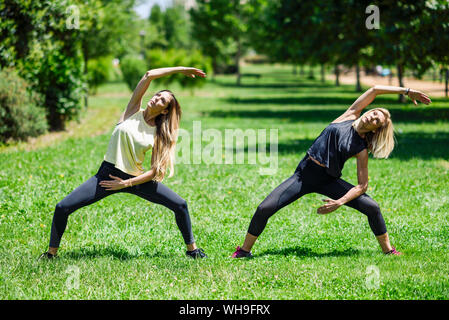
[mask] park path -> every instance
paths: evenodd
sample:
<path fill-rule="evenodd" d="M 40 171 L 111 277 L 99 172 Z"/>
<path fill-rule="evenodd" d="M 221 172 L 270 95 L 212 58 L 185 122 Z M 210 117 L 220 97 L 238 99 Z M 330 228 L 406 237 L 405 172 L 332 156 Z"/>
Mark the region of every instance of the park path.
<path fill-rule="evenodd" d="M 403 83 L 405 87 L 409 87 L 423 92 L 430 96 L 430 98 L 435 97 L 445 97 L 445 90 L 444 81 L 440 83 L 439 81 L 431 81 L 421 80 L 409 77 L 404 77 Z M 361 71 L 360 79 L 361 83 L 366 86 L 381 85 L 386 85 L 399 86 L 399 82 L 396 76 L 391 79 L 388 77 L 365 75 Z M 345 84 L 353 84 L 355 87 L 356 80 L 356 76 L 354 72 L 348 72 L 340 75 L 340 83 Z M 331 75 L 326 79 L 335 81 L 335 75 Z"/>

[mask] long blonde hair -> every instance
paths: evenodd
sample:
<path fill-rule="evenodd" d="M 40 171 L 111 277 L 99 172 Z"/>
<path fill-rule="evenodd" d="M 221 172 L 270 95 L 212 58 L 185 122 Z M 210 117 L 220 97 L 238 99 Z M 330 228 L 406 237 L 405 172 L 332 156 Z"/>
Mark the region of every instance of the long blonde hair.
<path fill-rule="evenodd" d="M 383 108 L 375 108 L 367 112 L 378 110 L 382 112 L 385 116 L 386 122 L 383 126 L 376 129 L 374 133 L 370 132 L 366 133 L 366 139 L 368 143 L 368 150 L 372 153 L 374 158 L 388 158 L 394 148 L 395 144 L 394 133 L 394 129 L 390 113 L 387 109 Z M 355 129 L 358 126 L 362 118 L 360 117 L 352 123 Z"/>
<path fill-rule="evenodd" d="M 175 148 L 178 136 L 178 132 L 181 115 L 181 108 L 173 93 L 168 90 L 162 90 L 157 93 L 164 92 L 171 93 L 172 99 L 167 107 L 168 113 L 166 114 L 160 114 L 155 118 L 156 128 L 156 134 L 153 147 L 152 161 L 152 168 L 154 168 L 156 172 L 155 176 L 153 180 L 160 182 L 164 179 L 168 168 L 170 172 L 168 176 L 169 177 L 173 176 L 174 170 L 174 162 Z"/>

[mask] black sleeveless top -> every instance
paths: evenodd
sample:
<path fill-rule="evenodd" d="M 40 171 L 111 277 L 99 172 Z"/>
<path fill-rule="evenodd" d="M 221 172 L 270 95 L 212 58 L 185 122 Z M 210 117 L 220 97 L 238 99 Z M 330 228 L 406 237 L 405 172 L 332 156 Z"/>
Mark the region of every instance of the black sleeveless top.
<path fill-rule="evenodd" d="M 309 156 L 315 159 L 326 167 L 326 172 L 333 177 L 339 178 L 345 162 L 346 160 L 360 152 L 368 146 L 366 141 L 355 130 L 352 125 L 354 120 L 348 120 L 337 123 L 332 123 L 326 127 L 312 145 L 307 152 Z"/>

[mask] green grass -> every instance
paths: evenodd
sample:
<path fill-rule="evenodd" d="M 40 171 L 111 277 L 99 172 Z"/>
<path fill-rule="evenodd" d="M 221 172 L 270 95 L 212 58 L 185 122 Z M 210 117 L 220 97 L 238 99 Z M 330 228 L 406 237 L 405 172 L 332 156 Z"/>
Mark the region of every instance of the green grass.
<path fill-rule="evenodd" d="M 247 66 L 243 72 L 263 74 L 261 79 L 244 78 L 242 87 L 235 86 L 235 77 L 220 76 L 192 94 L 176 86 L 171 87 L 183 107 L 182 128 L 192 132 L 193 121 L 200 120 L 203 129 L 214 128 L 223 132 L 228 128 L 278 129 L 279 140 L 278 171 L 276 175 L 262 176 L 258 174 L 259 165 L 240 164 L 229 165 L 177 164 L 175 176 L 163 182 L 188 201 L 196 243 L 210 255 L 208 260 L 194 261 L 185 258 L 183 242 L 172 212 L 165 208 L 128 194 L 115 195 L 77 211 L 70 216 L 67 230 L 62 240 L 59 261 L 37 263 L 35 258 L 47 248 L 54 207 L 60 200 L 97 171 L 107 147 L 111 131 L 122 109 L 126 106 L 130 93 L 123 83 L 103 85 L 97 96 L 90 98 L 90 110 L 96 117 L 85 116 L 76 133 L 63 137 L 47 146 L 28 151 L 22 148 L 5 148 L 0 155 L 2 166 L 0 173 L 0 299 L 449 299 L 448 263 L 449 213 L 449 100 L 435 99 L 430 107 L 397 104 L 395 96 L 379 96 L 372 105 L 390 108 L 396 128 L 398 145 L 389 160 L 370 160 L 370 185 L 368 193 L 380 204 L 392 242 L 405 256 L 389 257 L 382 254 L 363 214 L 345 207 L 324 217 L 315 213 L 321 202 L 321 195 L 307 195 L 274 215 L 253 249 L 254 260 L 234 260 L 229 258 L 237 245 L 241 244 L 256 207 L 273 189 L 292 174 L 310 144 L 325 126 L 345 110 L 358 96 L 351 86 L 334 87 L 332 83 L 300 79 L 291 75 L 291 66 Z M 348 160 L 342 176 L 353 184 L 357 182 L 355 160 Z M 79 288 L 70 288 L 71 268 L 79 269 Z M 379 286 L 368 286 L 372 277 L 369 267 L 374 265 L 379 272 Z M 160 89 L 156 80 L 150 94 Z"/>

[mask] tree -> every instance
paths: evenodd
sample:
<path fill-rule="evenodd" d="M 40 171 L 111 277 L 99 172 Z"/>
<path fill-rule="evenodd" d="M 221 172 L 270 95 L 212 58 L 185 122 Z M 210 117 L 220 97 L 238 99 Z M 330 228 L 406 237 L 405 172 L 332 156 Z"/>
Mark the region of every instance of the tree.
<path fill-rule="evenodd" d="M 250 17 L 249 24 L 254 27 L 249 30 L 249 37 L 252 45 L 258 52 L 266 54 L 272 61 L 285 62 L 290 62 L 295 65 L 298 64 L 302 65 L 307 61 L 310 56 L 306 49 L 307 45 L 305 42 L 308 38 L 306 37 L 307 31 L 303 30 L 307 27 L 306 13 L 310 13 L 312 1 L 291 1 L 279 0 L 275 1 L 261 0 L 251 0 L 250 3 L 252 7 L 253 13 Z M 294 16 L 291 12 L 295 12 Z"/>
<path fill-rule="evenodd" d="M 148 44 L 147 48 L 151 49 L 156 48 L 169 49 L 173 48 L 178 49 L 191 49 L 193 46 L 190 37 L 190 23 L 188 13 L 185 11 L 183 6 L 176 4 L 171 7 L 169 7 L 163 12 L 156 3 L 151 9 L 150 15 L 148 19 L 151 30 L 151 38 Z"/>
<path fill-rule="evenodd" d="M 31 89 L 43 95 L 43 101 L 46 111 L 47 120 L 52 130 L 59 130 L 64 129 L 65 120 L 78 116 L 81 105 L 81 98 L 85 82 L 82 72 L 83 66 L 83 60 L 79 38 L 80 34 L 79 30 L 67 28 L 67 10 L 69 2 L 62 0 L 50 2 L 15 0 L 5 0 L 0 3 L 0 10 L 2 18 L 0 22 L 0 67 L 16 67 L 20 75 L 31 84 Z"/>
<path fill-rule="evenodd" d="M 164 25 L 164 17 L 159 5 L 156 4 L 152 6 L 150 14 L 148 19 L 149 21 L 151 30 L 147 33 L 151 36 L 149 46 L 151 48 L 162 48 L 164 49 L 168 47 L 168 44 L 165 36 Z"/>
<path fill-rule="evenodd" d="M 317 64 L 321 65 L 321 77 L 323 82 L 325 63 L 339 63 L 340 47 L 338 36 L 338 22 L 340 18 L 340 14 L 344 7 L 329 2 L 321 3 L 310 0 L 299 1 L 281 0 L 274 1 L 260 0 L 251 0 L 254 10 L 257 14 L 253 14 L 249 24 L 256 27 L 251 29 L 250 34 L 251 42 L 257 51 L 267 54 L 273 61 L 286 62 L 302 65 L 308 63 L 312 65 Z"/>
<path fill-rule="evenodd" d="M 355 66 L 356 76 L 356 85 L 355 90 L 359 92 L 362 90 L 360 80 L 360 65 L 363 64 L 368 63 L 372 64 L 375 60 L 371 47 L 374 40 L 377 29 L 368 29 L 366 25 L 366 20 L 368 16 L 366 14 L 366 9 L 372 2 L 365 0 L 346 0 L 344 1 L 339 1 L 334 4 L 343 9 L 339 13 L 338 21 L 333 22 L 339 31 L 338 41 L 341 47 L 340 54 L 340 58 L 342 63 L 350 67 Z"/>
<path fill-rule="evenodd" d="M 374 50 L 383 62 L 387 64 L 396 66 L 399 86 L 404 87 L 403 77 L 406 68 L 410 68 L 418 74 L 421 74 L 432 65 L 431 56 L 425 45 L 430 41 L 434 41 L 433 37 L 424 41 L 424 45 L 417 40 L 422 36 L 421 20 L 425 17 L 427 11 L 426 6 L 426 1 L 411 2 L 404 0 L 385 0 L 379 4 L 379 8 L 381 15 L 379 32 L 376 33 L 376 40 L 374 44 Z M 405 97 L 399 94 L 399 100 L 405 103 Z M 430 36 L 427 33 L 425 37 Z"/>
<path fill-rule="evenodd" d="M 445 74 L 445 96 L 449 97 L 449 17 L 449 2 L 442 0 L 426 3 L 426 8 L 421 20 L 419 38 L 415 40 L 424 44 L 422 46 L 436 64 L 440 66 L 440 70 Z"/>
<path fill-rule="evenodd" d="M 135 0 L 76 0 L 74 2 L 79 11 L 79 39 L 81 43 L 84 61 L 84 67 L 83 72 L 86 77 L 89 73 L 89 60 L 111 55 L 121 57 L 125 55 L 131 42 L 136 42 L 137 38 L 131 38 L 133 28 L 133 21 L 136 20 L 136 13 L 132 10 L 135 4 Z M 88 92 L 86 89 L 84 98 L 86 108 L 88 104 Z"/>
<path fill-rule="evenodd" d="M 211 58 L 214 72 L 219 72 L 221 63 L 226 60 L 226 56 L 230 51 L 234 59 L 235 72 L 237 76 L 237 84 L 240 84 L 241 75 L 240 74 L 239 61 L 246 48 L 247 42 L 247 31 L 248 25 L 246 22 L 251 11 L 249 2 L 242 0 L 217 0 L 213 1 L 203 0 L 198 0 L 196 8 L 192 8 L 190 12 L 192 23 L 192 38 L 197 41 L 203 53 Z"/>

